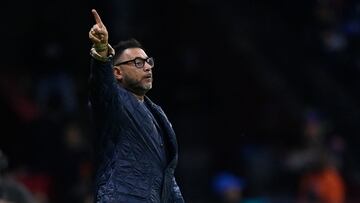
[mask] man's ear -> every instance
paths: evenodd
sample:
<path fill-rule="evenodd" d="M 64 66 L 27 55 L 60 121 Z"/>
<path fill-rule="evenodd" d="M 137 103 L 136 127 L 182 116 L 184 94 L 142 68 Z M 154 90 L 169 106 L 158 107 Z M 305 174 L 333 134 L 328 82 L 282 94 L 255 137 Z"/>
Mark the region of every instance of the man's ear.
<path fill-rule="evenodd" d="M 122 80 L 122 76 L 123 78 L 122 73 L 122 72 L 120 68 L 119 67 L 115 67 L 113 68 L 115 79 L 118 80 Z"/>

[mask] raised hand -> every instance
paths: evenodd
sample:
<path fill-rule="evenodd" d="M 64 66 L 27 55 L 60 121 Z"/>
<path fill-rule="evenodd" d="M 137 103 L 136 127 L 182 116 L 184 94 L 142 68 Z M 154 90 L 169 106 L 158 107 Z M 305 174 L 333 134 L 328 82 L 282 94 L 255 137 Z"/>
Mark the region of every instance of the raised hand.
<path fill-rule="evenodd" d="M 108 39 L 108 32 L 99 15 L 95 9 L 92 9 L 92 12 L 96 23 L 93 26 L 90 30 L 89 33 L 89 38 L 92 42 L 93 43 L 95 48 L 98 52 L 102 52 L 107 51 Z"/>

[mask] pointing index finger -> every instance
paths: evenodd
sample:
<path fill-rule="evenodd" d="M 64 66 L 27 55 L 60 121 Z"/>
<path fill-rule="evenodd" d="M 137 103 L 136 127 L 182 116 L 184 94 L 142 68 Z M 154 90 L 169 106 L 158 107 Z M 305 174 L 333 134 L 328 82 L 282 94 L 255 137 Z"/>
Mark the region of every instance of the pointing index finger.
<path fill-rule="evenodd" d="M 103 25 L 102 21 L 99 15 L 95 9 L 92 9 L 92 12 L 96 22 L 96 24 Z"/>

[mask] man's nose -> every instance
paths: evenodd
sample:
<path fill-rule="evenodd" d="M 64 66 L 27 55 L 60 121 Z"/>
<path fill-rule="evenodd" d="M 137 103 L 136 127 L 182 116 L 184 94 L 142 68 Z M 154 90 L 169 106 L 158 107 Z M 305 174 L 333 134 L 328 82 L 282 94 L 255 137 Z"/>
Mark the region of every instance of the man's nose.
<path fill-rule="evenodd" d="M 146 71 L 150 71 L 152 68 L 151 64 L 150 66 L 146 61 L 143 68 L 145 72 Z"/>

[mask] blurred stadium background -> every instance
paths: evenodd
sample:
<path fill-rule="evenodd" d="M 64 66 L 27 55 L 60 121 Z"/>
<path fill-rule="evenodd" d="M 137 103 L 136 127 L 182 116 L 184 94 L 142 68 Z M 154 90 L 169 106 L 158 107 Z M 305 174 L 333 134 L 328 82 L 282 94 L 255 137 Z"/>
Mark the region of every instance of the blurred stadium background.
<path fill-rule="evenodd" d="M 311 198 L 304 202 L 360 202 L 360 164 L 359 160 L 360 128 L 360 48 L 360 2 L 353 0 L 319 0 L 287 1 L 243 0 L 203 1 L 199 0 L 171 1 L 118 0 L 102 1 L 63 1 L 14 1 L 3 3 L 2 10 L 0 93 L 1 123 L 0 149 L 6 157 L 1 162 L 2 180 L 11 180 L 25 187 L 33 196 L 36 202 L 47 203 L 83 203 L 92 201 L 91 193 L 93 168 L 91 138 L 93 134 L 88 107 L 87 79 L 89 72 L 89 50 L 91 45 L 87 34 L 94 22 L 91 9 L 97 9 L 110 34 L 110 43 L 114 44 L 119 40 L 130 37 L 139 39 L 155 59 L 154 88 L 148 95 L 165 110 L 177 133 L 180 150 L 179 163 L 176 175 L 187 203 L 246 202 L 297 202 L 304 198 Z"/>

